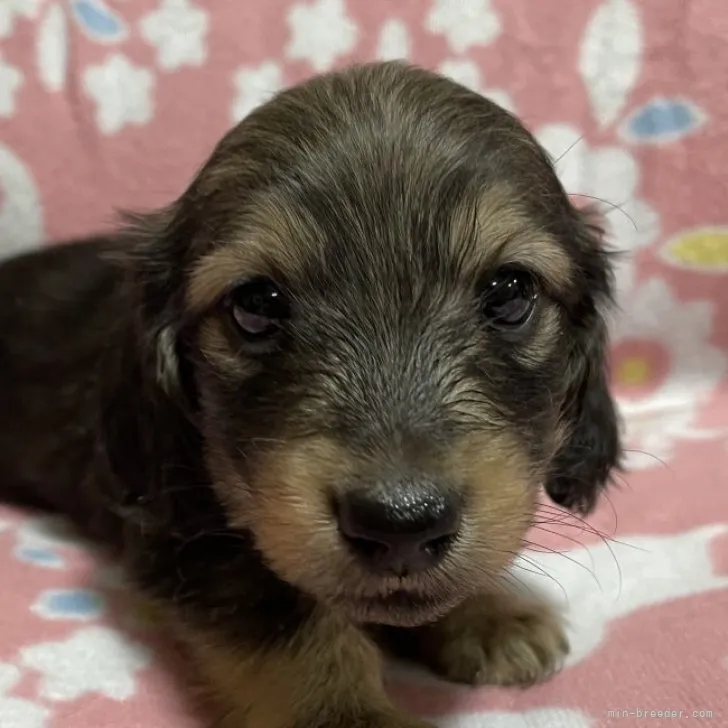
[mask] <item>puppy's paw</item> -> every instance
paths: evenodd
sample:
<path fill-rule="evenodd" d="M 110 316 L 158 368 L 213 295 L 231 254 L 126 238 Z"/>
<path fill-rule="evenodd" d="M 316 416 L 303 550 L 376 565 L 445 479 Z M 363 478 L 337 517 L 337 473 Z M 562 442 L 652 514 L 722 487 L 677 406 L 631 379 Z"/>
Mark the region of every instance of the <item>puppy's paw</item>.
<path fill-rule="evenodd" d="M 506 597 L 483 596 L 471 599 L 426 631 L 424 649 L 430 668 L 449 681 L 469 684 L 514 685 L 530 685 L 548 678 L 560 668 L 570 649 L 560 617 L 546 603 L 526 602 Z"/>

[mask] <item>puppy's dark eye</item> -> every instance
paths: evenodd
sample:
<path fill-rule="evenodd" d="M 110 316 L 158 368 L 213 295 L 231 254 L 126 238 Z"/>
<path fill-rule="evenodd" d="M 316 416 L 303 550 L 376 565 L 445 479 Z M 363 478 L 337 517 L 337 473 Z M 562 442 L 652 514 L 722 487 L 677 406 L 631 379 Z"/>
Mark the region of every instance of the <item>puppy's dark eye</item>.
<path fill-rule="evenodd" d="M 228 305 L 235 323 L 247 339 L 255 341 L 267 338 L 278 332 L 281 322 L 290 316 L 290 304 L 284 293 L 270 280 L 266 278 L 256 278 L 238 286 L 229 294 Z"/>
<path fill-rule="evenodd" d="M 511 329 L 524 325 L 530 318 L 535 306 L 538 295 L 538 286 L 533 276 L 527 271 L 513 267 L 504 267 L 487 281 L 483 295 L 483 312 L 490 325 L 498 328 Z"/>

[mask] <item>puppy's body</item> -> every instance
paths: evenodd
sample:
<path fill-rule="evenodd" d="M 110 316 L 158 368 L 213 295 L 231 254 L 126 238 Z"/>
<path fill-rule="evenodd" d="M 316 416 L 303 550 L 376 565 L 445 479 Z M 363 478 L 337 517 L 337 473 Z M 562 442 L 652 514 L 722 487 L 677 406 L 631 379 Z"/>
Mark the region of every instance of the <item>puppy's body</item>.
<path fill-rule="evenodd" d="M 559 503 L 587 512 L 619 460 L 619 440 L 605 373 L 603 307 L 609 303 L 611 278 L 595 227 L 570 205 L 544 153 L 515 119 L 475 94 L 437 76 L 396 64 L 380 64 L 322 77 L 284 93 L 257 111 L 225 138 L 185 194 L 167 210 L 133 220 L 115 239 L 69 244 L 6 262 L 0 271 L 0 494 L 11 500 L 65 512 L 86 534 L 120 558 L 141 590 L 161 607 L 173 634 L 189 652 L 213 724 L 233 728 L 401 728 L 418 725 L 393 710 L 382 691 L 374 636 L 454 680 L 508 684 L 532 682 L 550 673 L 567 649 L 560 626 L 548 608 L 503 594 L 498 577 L 518 549 L 532 518 L 539 484 Z"/>
<path fill-rule="evenodd" d="M 59 510 L 78 509 L 76 521 L 89 524 L 89 499 L 82 496 L 83 486 L 97 458 L 97 438 L 108 381 L 109 366 L 114 377 L 123 370 L 122 360 L 130 339 L 130 327 L 121 312 L 130 308 L 121 270 L 99 256 L 104 240 L 94 240 L 72 245 L 56 246 L 4 262 L 0 269 L 0 370 L 4 383 L 0 391 L 0 468 L 4 494 Z M 108 488 L 108 477 L 101 473 L 101 482 Z"/>

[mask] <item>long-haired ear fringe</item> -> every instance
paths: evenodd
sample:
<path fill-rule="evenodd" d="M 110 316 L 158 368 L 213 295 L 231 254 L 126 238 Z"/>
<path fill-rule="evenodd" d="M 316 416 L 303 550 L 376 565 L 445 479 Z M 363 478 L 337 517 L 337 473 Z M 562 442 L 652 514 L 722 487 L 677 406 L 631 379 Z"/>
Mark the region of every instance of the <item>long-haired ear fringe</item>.
<path fill-rule="evenodd" d="M 125 271 L 133 304 L 138 341 L 145 368 L 169 395 L 177 397 L 181 386 L 180 333 L 185 323 L 185 278 L 194 237 L 194 232 L 183 214 L 182 205 L 178 201 L 168 207 L 149 213 L 120 212 L 121 225 L 112 247 L 106 254 Z"/>
<path fill-rule="evenodd" d="M 573 232 L 579 267 L 584 278 L 580 286 L 583 293 L 574 313 L 573 323 L 576 333 L 571 349 L 566 400 L 562 412 L 562 420 L 569 434 L 553 463 L 551 472 L 545 484 L 545 489 L 552 501 L 584 515 L 593 510 L 600 494 L 611 481 L 614 473 L 622 465 L 622 451 L 619 416 L 609 385 L 607 315 L 614 305 L 614 286 L 612 269 L 614 253 L 605 249 L 599 218 L 591 208 L 585 211 L 574 211 L 575 218 Z"/>

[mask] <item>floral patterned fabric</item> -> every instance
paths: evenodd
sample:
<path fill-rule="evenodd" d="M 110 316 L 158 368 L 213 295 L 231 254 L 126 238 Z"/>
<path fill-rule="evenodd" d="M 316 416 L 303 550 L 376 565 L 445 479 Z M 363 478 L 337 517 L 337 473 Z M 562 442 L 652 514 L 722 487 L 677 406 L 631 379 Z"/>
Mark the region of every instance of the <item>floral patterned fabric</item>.
<path fill-rule="evenodd" d="M 454 688 L 414 671 L 392 667 L 391 691 L 398 701 L 444 728 L 575 728 L 642 725 L 664 726 L 728 725 L 728 219 L 726 192 L 728 161 L 728 7 L 723 0 L 218 0 L 0 0 L 0 254 L 5 255 L 111 225 L 114 207 L 147 209 L 168 202 L 181 191 L 224 130 L 272 93 L 311 74 L 356 60 L 403 57 L 440 71 L 490 96 L 519 114 L 557 161 L 557 169 L 575 202 L 602 200 L 613 244 L 626 252 L 617 269 L 621 311 L 614 321 L 613 378 L 625 419 L 631 471 L 586 526 L 564 515 L 529 536 L 541 548 L 526 552 L 515 573 L 550 593 L 567 611 L 573 652 L 564 671 L 550 682 L 525 691 Z M 0 727 L 5 728 L 194 727 L 176 685 L 157 655 L 152 618 L 129 608 L 122 576 L 52 521 L 3 508 L 0 512 Z"/>

